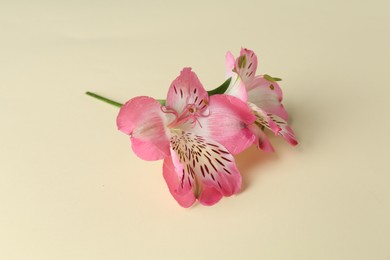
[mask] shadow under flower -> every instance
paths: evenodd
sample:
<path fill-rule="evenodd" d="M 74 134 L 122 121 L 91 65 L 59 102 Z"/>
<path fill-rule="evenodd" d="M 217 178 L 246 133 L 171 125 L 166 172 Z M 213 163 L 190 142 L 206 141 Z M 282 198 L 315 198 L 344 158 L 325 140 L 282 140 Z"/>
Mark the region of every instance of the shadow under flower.
<path fill-rule="evenodd" d="M 266 153 L 260 150 L 254 145 L 243 152 L 235 156 L 236 164 L 242 176 L 242 183 L 241 192 L 245 191 L 250 185 L 254 178 L 250 175 L 253 174 L 252 169 L 254 168 L 259 169 L 259 165 L 262 165 L 276 160 L 279 156 L 275 153 Z"/>

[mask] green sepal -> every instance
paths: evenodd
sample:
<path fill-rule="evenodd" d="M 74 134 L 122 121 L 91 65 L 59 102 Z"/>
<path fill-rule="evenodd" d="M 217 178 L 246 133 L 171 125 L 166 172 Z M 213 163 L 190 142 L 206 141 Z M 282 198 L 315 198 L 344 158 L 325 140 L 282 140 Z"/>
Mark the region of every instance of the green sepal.
<path fill-rule="evenodd" d="M 157 101 L 163 106 L 167 105 L 166 104 L 166 100 L 162 99 L 156 99 L 156 101 Z"/>
<path fill-rule="evenodd" d="M 271 75 L 264 74 L 264 76 L 263 77 L 267 80 L 271 82 L 283 81 L 282 80 L 281 78 L 273 77 L 269 76 Z"/>

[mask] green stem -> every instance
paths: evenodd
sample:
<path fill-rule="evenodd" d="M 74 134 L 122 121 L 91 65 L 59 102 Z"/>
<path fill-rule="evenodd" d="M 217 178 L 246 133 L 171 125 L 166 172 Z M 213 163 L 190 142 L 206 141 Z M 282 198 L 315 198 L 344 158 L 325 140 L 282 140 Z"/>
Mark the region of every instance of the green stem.
<path fill-rule="evenodd" d="M 107 103 L 115 106 L 120 108 L 121 107 L 124 105 L 120 103 L 109 99 L 96 94 L 91 92 L 86 92 L 85 94 L 90 96 Z"/>

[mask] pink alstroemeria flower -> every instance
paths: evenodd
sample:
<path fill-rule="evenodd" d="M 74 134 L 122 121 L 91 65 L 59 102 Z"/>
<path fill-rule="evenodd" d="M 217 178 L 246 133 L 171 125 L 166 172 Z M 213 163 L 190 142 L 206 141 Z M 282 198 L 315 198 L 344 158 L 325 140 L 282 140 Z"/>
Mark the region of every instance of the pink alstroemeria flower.
<path fill-rule="evenodd" d="M 252 132 L 256 135 L 256 141 L 257 146 L 265 151 L 270 152 L 274 151 L 272 146 L 267 137 L 263 131 L 264 128 L 271 130 L 277 135 L 281 136 L 292 145 L 296 145 L 297 141 L 293 132 L 287 123 L 288 115 L 281 102 L 283 98 L 282 91 L 278 83 L 271 77 L 267 75 L 256 75 L 257 63 L 257 56 L 253 51 L 246 49 L 241 49 L 240 55 L 236 60 L 230 51 L 226 55 L 226 61 L 227 77 L 232 77 L 231 83 L 225 94 L 236 96 L 248 104 L 256 117 L 256 121 L 251 127 Z"/>
<path fill-rule="evenodd" d="M 241 152 L 253 143 L 254 139 L 253 133 L 247 126 L 252 125 L 256 118 L 246 104 L 239 99 L 228 95 L 213 95 L 209 97 L 196 75 L 190 68 L 184 68 L 179 76 L 172 83 L 168 92 L 165 107 L 153 98 L 144 96 L 134 98 L 127 102 L 120 110 L 117 120 L 118 129 L 130 136 L 133 150 L 139 158 L 146 160 L 155 160 L 164 159 L 163 168 L 163 175 L 171 193 L 180 205 L 184 207 L 189 207 L 198 199 L 201 204 L 212 205 L 219 201 L 223 196 L 230 196 L 239 192 L 241 185 L 241 176 L 237 168 L 232 155 Z"/>

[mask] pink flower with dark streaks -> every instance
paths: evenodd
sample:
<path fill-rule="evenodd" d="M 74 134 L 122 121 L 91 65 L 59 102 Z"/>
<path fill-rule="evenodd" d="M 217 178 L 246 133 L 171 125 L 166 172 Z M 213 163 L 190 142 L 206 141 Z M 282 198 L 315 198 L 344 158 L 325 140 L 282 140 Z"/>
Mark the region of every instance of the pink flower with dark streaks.
<path fill-rule="evenodd" d="M 267 75 L 256 75 L 257 63 L 257 56 L 253 51 L 246 49 L 241 49 L 240 56 L 236 59 L 229 51 L 226 55 L 226 59 L 227 77 L 233 77 L 226 94 L 232 95 L 237 97 L 248 104 L 256 118 L 254 124 L 250 127 L 252 131 L 256 136 L 256 141 L 257 146 L 265 151 L 273 152 L 273 148 L 263 130 L 268 129 L 282 137 L 292 145 L 296 145 L 297 143 L 294 133 L 287 123 L 288 117 L 287 112 L 281 103 L 283 98 L 282 91 L 277 81 L 281 79 L 273 78 Z"/>
<path fill-rule="evenodd" d="M 163 167 L 163 175 L 171 193 L 180 205 L 184 207 L 189 207 L 198 199 L 201 204 L 212 205 L 216 203 L 224 196 L 230 196 L 239 192 L 241 185 L 241 176 L 236 166 L 233 155 L 242 151 L 254 142 L 254 135 L 248 127 L 254 123 L 256 118 L 246 103 L 237 98 L 230 95 L 213 95 L 209 97 L 196 75 L 190 68 L 184 68 L 181 73 L 172 83 L 169 89 L 165 106 L 161 105 L 158 101 L 150 97 L 143 96 L 134 98 L 121 107 L 117 120 L 117 125 L 120 131 L 130 135 L 132 148 L 138 157 L 145 160 L 164 160 Z"/>

